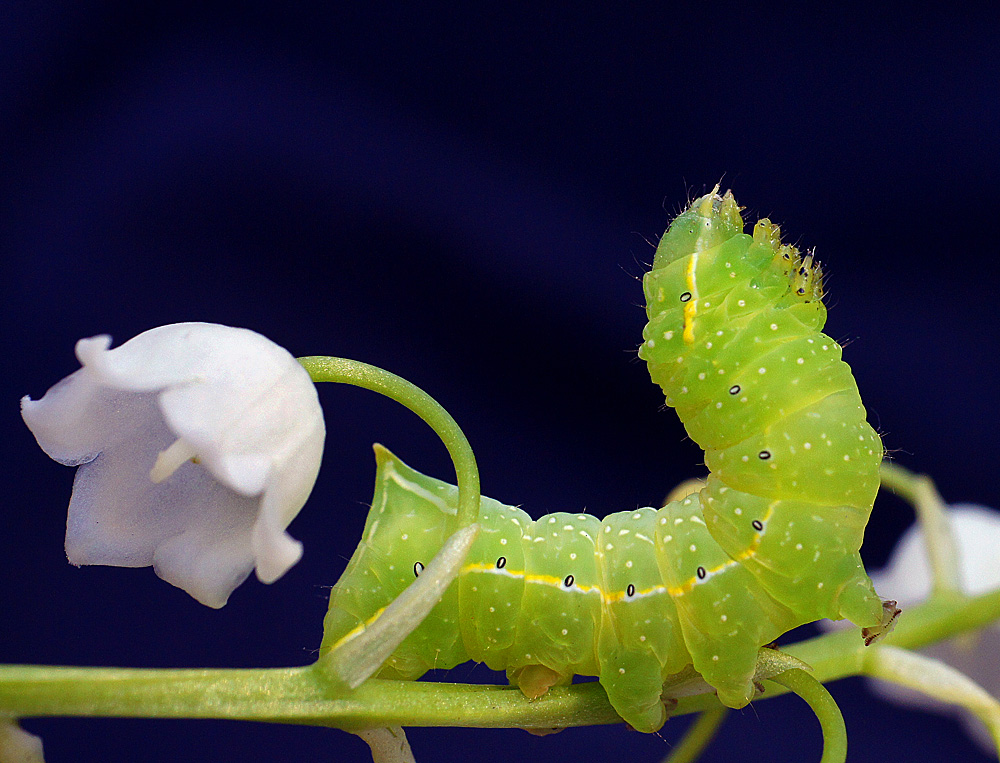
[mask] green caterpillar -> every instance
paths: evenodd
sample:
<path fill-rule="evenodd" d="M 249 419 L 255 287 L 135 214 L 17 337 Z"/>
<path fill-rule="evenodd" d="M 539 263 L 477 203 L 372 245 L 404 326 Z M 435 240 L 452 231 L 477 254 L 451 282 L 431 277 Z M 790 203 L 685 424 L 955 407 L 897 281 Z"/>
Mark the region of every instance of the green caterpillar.
<path fill-rule="evenodd" d="M 612 514 L 603 520 L 584 514 L 555 513 L 534 521 L 520 510 L 483 497 L 479 520 L 482 528 L 459 575 L 429 616 L 403 641 L 378 675 L 413 680 L 429 670 L 475 660 L 506 673 L 531 698 L 578 675 L 597 675 L 617 712 L 636 730 L 658 730 L 667 715 L 660 695 L 665 681 L 694 669 L 729 707 L 744 707 L 754 694 L 754 672 L 759 648 L 796 626 L 827 617 L 874 628 L 883 622 L 883 608 L 858 554 L 879 481 L 882 442 L 867 423 L 855 381 L 837 343 L 820 333 L 826 318 L 819 265 L 781 241 L 778 227 L 762 219 L 747 236 L 734 198 L 714 192 L 695 201 L 665 232 L 644 282 L 648 319 L 640 354 L 693 438 L 705 451 L 711 474 L 703 490 L 666 506 Z M 411 469 L 377 445 L 376 493 L 362 540 L 332 593 L 322 649 L 336 649 L 364 631 L 415 578 L 456 528 L 457 489 Z"/>

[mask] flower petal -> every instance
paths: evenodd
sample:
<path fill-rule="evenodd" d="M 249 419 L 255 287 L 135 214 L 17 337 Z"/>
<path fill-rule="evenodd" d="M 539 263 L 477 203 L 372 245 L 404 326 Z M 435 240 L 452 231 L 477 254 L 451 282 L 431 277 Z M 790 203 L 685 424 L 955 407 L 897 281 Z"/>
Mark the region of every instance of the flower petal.
<path fill-rule="evenodd" d="M 75 349 L 83 367 L 50 389 L 40 401 L 22 400 L 22 414 L 45 452 L 63 464 L 80 465 L 68 514 L 66 544 L 68 558 L 73 564 L 153 565 L 158 575 L 210 606 L 220 607 L 255 566 L 260 580 L 272 583 L 300 559 L 303 547 L 284 532 L 311 492 L 322 456 L 325 428 L 314 385 L 305 369 L 284 349 L 250 330 L 202 323 L 163 326 L 140 335 L 112 351 L 107 336 L 81 340 Z"/>

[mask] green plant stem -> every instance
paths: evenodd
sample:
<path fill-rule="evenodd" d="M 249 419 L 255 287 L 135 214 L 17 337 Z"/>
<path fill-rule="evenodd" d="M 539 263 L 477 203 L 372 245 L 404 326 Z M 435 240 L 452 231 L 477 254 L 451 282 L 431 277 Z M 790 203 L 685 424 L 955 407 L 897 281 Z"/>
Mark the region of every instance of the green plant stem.
<path fill-rule="evenodd" d="M 947 516 L 945 504 L 931 478 L 925 475 L 919 475 L 889 462 L 882 462 L 880 473 L 882 489 L 888 489 L 907 500 L 914 508 L 922 529 L 932 577 L 932 591 L 943 594 L 960 591 L 959 557 L 956 542 Z"/>
<path fill-rule="evenodd" d="M 720 704 L 715 707 L 703 711 L 687 730 L 684 736 L 662 763 L 694 763 L 716 735 L 728 713 L 728 709 Z"/>
<path fill-rule="evenodd" d="M 224 670 L 162 670 L 0 665 L 0 716 L 103 716 L 237 719 L 331 726 L 349 729 L 396 726 L 458 726 L 548 728 L 621 722 L 597 682 L 553 689 L 539 700 L 528 701 L 517 688 L 370 679 L 353 692 L 335 695 L 314 666 L 303 668 Z M 886 643 L 912 649 L 980 627 L 1000 618 L 1000 590 L 976 598 L 938 597 L 905 613 Z M 817 680 L 824 682 L 862 673 L 866 652 L 880 646 L 864 647 L 857 629 L 824 635 L 789 647 L 785 651 L 809 663 Z M 681 698 L 673 716 L 719 707 L 713 694 Z M 767 696 L 777 696 L 788 690 L 777 686 Z"/>
<path fill-rule="evenodd" d="M 791 669 L 769 680 L 775 683 L 781 685 L 795 693 L 809 704 L 820 723 L 823 735 L 823 752 L 820 763 L 845 763 L 847 752 L 847 730 L 842 714 L 834 699 L 821 683 L 808 673 L 800 669 Z"/>
<path fill-rule="evenodd" d="M 477 520 L 480 501 L 480 478 L 473 451 L 465 435 L 450 414 L 431 396 L 410 382 L 383 369 L 357 361 L 341 358 L 322 356 L 298 357 L 298 362 L 305 368 L 314 382 L 331 382 L 351 384 L 380 393 L 408 408 L 426 422 L 442 440 L 454 464 L 458 494 L 457 520 L 460 526 L 469 526 Z"/>

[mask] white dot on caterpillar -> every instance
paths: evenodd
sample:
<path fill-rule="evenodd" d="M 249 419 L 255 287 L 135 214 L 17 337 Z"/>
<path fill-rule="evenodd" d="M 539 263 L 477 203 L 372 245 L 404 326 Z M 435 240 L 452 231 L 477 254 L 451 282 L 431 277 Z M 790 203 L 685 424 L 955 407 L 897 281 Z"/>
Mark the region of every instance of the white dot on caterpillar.
<path fill-rule="evenodd" d="M 613 548 L 613 544 L 609 543 L 608 542 L 605 546 L 605 550 L 612 550 Z"/>
<path fill-rule="evenodd" d="M 577 554 L 575 552 L 571 552 L 569 555 L 569 557 L 571 560 L 575 560 L 577 558 Z"/>
<path fill-rule="evenodd" d="M 623 668 L 619 668 L 619 673 L 623 676 L 626 672 L 627 671 Z"/>
<path fill-rule="evenodd" d="M 490 613 L 494 613 L 495 612 L 495 608 L 491 606 L 490 608 L 489 606 L 489 611 Z"/>
<path fill-rule="evenodd" d="M 698 375 L 698 379 L 700 380 L 704 380 L 706 375 L 704 372 L 700 372 Z"/>
<path fill-rule="evenodd" d="M 649 339 L 646 341 L 646 345 L 651 348 L 655 347 L 655 340 L 653 339 Z"/>
<path fill-rule="evenodd" d="M 689 549 L 692 553 L 693 552 L 697 551 L 697 548 L 695 544 L 691 544 L 689 547 Z"/>
<path fill-rule="evenodd" d="M 750 460 L 749 459 L 747 455 L 743 455 L 741 459 L 744 463 L 746 463 Z"/>
<path fill-rule="evenodd" d="M 716 332 L 716 336 L 720 336 L 720 337 L 724 335 L 724 331 L 723 330 L 719 330 Z"/>
<path fill-rule="evenodd" d="M 758 369 L 758 373 L 760 374 L 764 374 L 766 373 L 766 369 L 765 367 L 761 367 Z"/>
<path fill-rule="evenodd" d="M 717 410 L 718 409 L 721 409 L 722 405 L 722 403 L 721 402 L 717 402 L 715 406 Z"/>
<path fill-rule="evenodd" d="M 707 341 L 705 347 L 706 345 L 706 349 L 710 349 L 713 347 L 713 343 L 711 341 Z"/>
<path fill-rule="evenodd" d="M 712 660 L 717 662 L 719 660 L 719 656 L 717 655 L 713 655 L 712 658 Z"/>
<path fill-rule="evenodd" d="M 776 323 L 773 323 L 769 325 L 771 330 L 776 330 L 778 329 L 778 325 Z"/>
<path fill-rule="evenodd" d="M 741 307 L 744 307 L 746 304 L 745 300 L 741 299 L 739 299 L 737 304 Z"/>
<path fill-rule="evenodd" d="M 811 449 L 812 446 L 810 442 L 805 442 L 803 445 L 804 449 L 808 450 Z"/>
<path fill-rule="evenodd" d="M 404 534 L 402 535 L 401 536 L 401 540 L 406 541 L 404 540 L 408 540 L 408 534 Z"/>
<path fill-rule="evenodd" d="M 850 456 L 846 454 L 843 457 L 844 461 L 850 461 Z"/>
<path fill-rule="evenodd" d="M 669 341 L 673 338 L 674 332 L 671 330 L 664 332 L 663 337 L 664 339 Z"/>
<path fill-rule="evenodd" d="M 800 357 L 795 361 L 800 365 L 804 363 L 804 359 Z"/>
<path fill-rule="evenodd" d="M 625 564 L 626 568 L 631 569 L 633 565 L 633 564 L 632 560 L 627 560 Z"/>
<path fill-rule="evenodd" d="M 641 634 L 639 638 L 640 642 L 645 642 L 646 638 L 646 636 Z"/>
<path fill-rule="evenodd" d="M 726 622 L 728 618 L 727 615 L 723 614 L 722 616 L 721 614 L 720 621 L 722 622 Z"/>
<path fill-rule="evenodd" d="M 735 508 L 734 513 L 737 517 L 738 516 L 742 515 L 742 508 L 739 507 Z"/>
<path fill-rule="evenodd" d="M 568 634 L 568 630 L 563 628 L 561 632 L 563 636 L 569 635 Z"/>

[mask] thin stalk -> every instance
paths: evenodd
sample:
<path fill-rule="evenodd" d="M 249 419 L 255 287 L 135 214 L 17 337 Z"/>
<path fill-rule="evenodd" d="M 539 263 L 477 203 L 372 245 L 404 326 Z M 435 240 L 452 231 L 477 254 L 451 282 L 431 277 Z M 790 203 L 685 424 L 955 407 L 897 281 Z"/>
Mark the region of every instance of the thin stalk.
<path fill-rule="evenodd" d="M 847 752 L 847 735 L 846 726 L 841 712 L 834 699 L 822 684 L 814 677 L 805 671 L 795 668 L 778 675 L 769 680 L 787 688 L 807 702 L 819 721 L 822 729 L 824 745 L 820 763 L 845 763 Z"/>
<path fill-rule="evenodd" d="M 883 462 L 880 473 L 882 486 L 901 496 L 913 505 L 922 529 L 932 576 L 932 589 L 934 593 L 954 593 L 960 591 L 959 559 L 956 542 L 947 515 L 946 506 L 931 478 L 925 475 L 918 475 L 892 463 Z"/>
<path fill-rule="evenodd" d="M 451 415 L 427 393 L 412 383 L 383 369 L 357 361 L 341 358 L 322 356 L 298 357 L 298 362 L 306 369 L 314 382 L 331 382 L 351 384 L 380 393 L 408 408 L 426 422 L 442 440 L 454 464 L 458 494 L 457 521 L 462 528 L 477 521 L 480 501 L 480 481 L 474 453 L 466 437 Z"/>
<path fill-rule="evenodd" d="M 725 706 L 719 705 L 702 712 L 687 730 L 684 736 L 662 763 L 694 763 L 705 749 L 715 737 L 729 711 Z"/>

